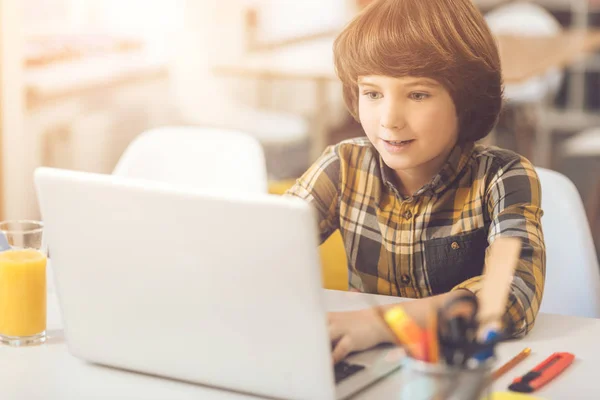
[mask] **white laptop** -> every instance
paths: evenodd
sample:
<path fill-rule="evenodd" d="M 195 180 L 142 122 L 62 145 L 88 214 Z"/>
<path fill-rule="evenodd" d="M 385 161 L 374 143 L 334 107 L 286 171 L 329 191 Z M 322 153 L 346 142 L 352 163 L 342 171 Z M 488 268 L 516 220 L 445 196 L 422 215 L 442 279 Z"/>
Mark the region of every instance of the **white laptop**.
<path fill-rule="evenodd" d="M 62 314 L 68 348 L 74 356 L 94 363 L 263 396 L 287 399 L 331 399 L 348 397 L 398 368 L 401 361 L 392 347 L 379 348 L 348 357 L 347 363 L 366 367 L 349 368 L 344 364 L 337 370 L 359 370 L 335 384 L 326 320 L 314 217 L 310 206 L 300 200 L 260 194 L 237 196 L 180 189 L 164 184 L 105 175 L 41 168 L 35 172 L 35 182 L 53 264 L 54 278 Z"/>

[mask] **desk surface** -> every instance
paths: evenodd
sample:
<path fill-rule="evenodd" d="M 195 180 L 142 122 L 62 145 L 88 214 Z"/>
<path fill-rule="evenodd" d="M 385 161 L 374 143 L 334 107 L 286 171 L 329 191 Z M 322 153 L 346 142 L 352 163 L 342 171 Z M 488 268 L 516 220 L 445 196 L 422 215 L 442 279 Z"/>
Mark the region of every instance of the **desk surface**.
<path fill-rule="evenodd" d="M 505 83 L 519 83 L 543 73 L 551 68 L 561 68 L 573 63 L 583 55 L 600 48 L 600 30 L 591 30 L 587 31 L 565 31 L 558 35 L 543 37 L 501 35 L 497 37 L 503 73 Z M 326 81 L 337 80 L 334 69 L 332 46 L 334 38 L 325 38 L 266 52 L 253 54 L 234 64 L 217 66 L 214 70 L 216 74 L 260 78 L 310 80 L 321 80 Z"/>
<path fill-rule="evenodd" d="M 88 364 L 73 357 L 68 353 L 61 330 L 60 314 L 54 293 L 49 289 L 48 327 L 50 331 L 50 340 L 43 346 L 23 348 L 0 347 L 0 392 L 2 398 L 17 400 L 24 399 L 64 400 L 77 399 L 168 399 L 172 400 L 187 399 L 248 400 L 256 397 L 216 389 Z M 497 382 L 493 389 L 504 390 L 513 378 L 528 371 L 552 353 L 558 351 L 572 351 L 578 358 L 564 374 L 541 391 L 538 395 L 550 399 L 596 399 L 600 390 L 593 378 L 598 374 L 591 372 L 600 360 L 600 347 L 597 343 L 600 336 L 600 320 L 550 315 L 540 315 L 533 331 L 524 339 L 500 345 L 498 365 L 510 359 L 523 348 L 527 346 L 532 348 L 531 356 Z M 325 291 L 326 308 L 331 311 L 340 311 L 367 307 L 370 303 L 364 298 L 365 294 L 334 291 Z M 390 399 L 398 392 L 402 384 L 399 374 L 395 373 L 359 394 L 355 399 Z M 380 304 L 396 302 L 396 298 L 384 296 L 374 296 Z"/>

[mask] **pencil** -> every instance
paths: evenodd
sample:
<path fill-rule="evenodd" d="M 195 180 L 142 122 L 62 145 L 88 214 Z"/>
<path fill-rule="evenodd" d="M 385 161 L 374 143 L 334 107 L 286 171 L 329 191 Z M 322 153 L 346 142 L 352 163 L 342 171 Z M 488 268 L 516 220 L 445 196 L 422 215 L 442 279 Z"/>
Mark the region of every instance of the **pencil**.
<path fill-rule="evenodd" d="M 491 380 L 494 381 L 496 380 L 513 368 L 519 363 L 525 359 L 531 352 L 531 348 L 525 348 L 514 357 L 503 365 L 494 371 L 492 374 Z"/>
<path fill-rule="evenodd" d="M 425 361 L 426 353 L 424 330 L 405 312 L 403 307 L 397 304 L 396 306 L 386 311 L 384 316 L 385 320 L 399 341 L 405 348 L 412 357 L 418 360 Z"/>
<path fill-rule="evenodd" d="M 427 349 L 427 358 L 430 363 L 437 363 L 439 360 L 439 352 L 438 333 L 438 329 L 437 310 L 433 309 L 430 312 L 427 329 L 427 336 L 426 334 L 427 342 L 426 341 Z"/>

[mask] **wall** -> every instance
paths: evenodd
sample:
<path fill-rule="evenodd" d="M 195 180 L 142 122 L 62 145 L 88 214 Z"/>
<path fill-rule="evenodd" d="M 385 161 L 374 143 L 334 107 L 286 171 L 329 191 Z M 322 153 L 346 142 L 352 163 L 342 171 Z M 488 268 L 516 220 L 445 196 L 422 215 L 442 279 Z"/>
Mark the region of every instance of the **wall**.
<path fill-rule="evenodd" d="M 1 117 L 2 149 L 2 169 L 1 169 L 3 185 L 1 194 L 3 199 L 2 219 L 22 218 L 26 216 L 27 202 L 36 201 L 23 194 L 32 182 L 31 171 L 21 168 L 22 162 L 34 158 L 31 144 L 23 133 L 23 104 L 21 59 L 22 49 L 21 13 L 22 11 L 20 2 L 9 0 L 0 0 L 0 79 Z"/>
<path fill-rule="evenodd" d="M 204 0 L 187 2 L 184 21 L 174 40 L 175 54 L 171 64 L 171 71 L 174 81 L 174 94 L 185 121 L 196 123 L 210 123 L 227 110 L 232 109 L 232 104 L 241 104 L 252 107 L 263 108 L 311 117 L 315 111 L 316 84 L 310 81 L 258 81 L 248 78 L 215 76 L 212 72 L 212 67 L 219 64 L 238 63 L 244 56 L 244 31 L 245 6 L 258 7 L 259 39 L 264 41 L 279 40 L 342 27 L 355 11 L 354 0 L 310 0 L 300 1 L 278 0 Z M 333 114 L 345 113 L 341 100 L 341 88 L 333 82 L 327 95 L 331 101 Z M 299 63 L 310 63 L 311 59 L 298 59 Z"/>
<path fill-rule="evenodd" d="M 143 39 L 162 38 L 163 42 L 152 42 L 152 50 L 168 49 L 168 30 L 175 27 L 182 0 L 129 1 L 126 6 L 119 6 L 115 0 L 29 0 L 25 2 L 10 0 L 0 0 L 0 79 L 1 161 L 2 185 L 0 218 L 6 219 L 39 217 L 33 181 L 33 170 L 41 164 L 109 173 L 121 151 L 133 137 L 145 129 L 178 121 L 172 114 L 168 76 L 143 80 L 135 79 L 115 86 L 110 84 L 90 90 L 74 81 L 69 75 L 64 83 L 59 76 L 49 79 L 51 86 L 78 86 L 79 90 L 57 99 L 51 99 L 36 105 L 33 110 L 26 107 L 24 92 L 29 89 L 29 71 L 22 68 L 23 56 L 26 50 L 25 39 L 31 35 L 98 33 L 110 32 L 129 34 L 140 33 Z"/>

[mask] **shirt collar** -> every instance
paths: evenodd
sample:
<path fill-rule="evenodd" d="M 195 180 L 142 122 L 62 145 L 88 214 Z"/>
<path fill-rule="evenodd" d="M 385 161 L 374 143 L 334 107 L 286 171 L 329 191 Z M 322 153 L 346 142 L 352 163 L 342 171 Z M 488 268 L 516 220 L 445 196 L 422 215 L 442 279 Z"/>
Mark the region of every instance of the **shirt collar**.
<path fill-rule="evenodd" d="M 469 160 L 474 147 L 474 143 L 470 142 L 455 145 L 451 151 L 445 163 L 438 173 L 432 179 L 432 180 L 417 191 L 413 196 L 418 196 L 428 191 L 436 194 L 441 192 L 451 185 L 459 174 L 467 164 Z M 387 166 L 379 154 L 379 163 L 382 180 L 388 188 L 392 189 L 396 194 L 400 194 L 394 182 L 394 173 L 392 169 Z"/>

